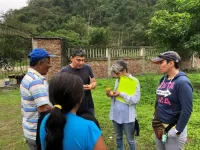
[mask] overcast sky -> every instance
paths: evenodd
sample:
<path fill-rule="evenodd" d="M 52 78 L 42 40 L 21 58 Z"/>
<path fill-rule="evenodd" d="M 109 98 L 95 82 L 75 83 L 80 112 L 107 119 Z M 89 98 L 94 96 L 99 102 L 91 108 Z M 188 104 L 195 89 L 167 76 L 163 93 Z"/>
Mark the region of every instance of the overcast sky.
<path fill-rule="evenodd" d="M 4 13 L 10 9 L 19 9 L 23 7 L 27 6 L 27 1 L 29 0 L 0 0 L 0 13 L 3 12 L 4 12 Z"/>

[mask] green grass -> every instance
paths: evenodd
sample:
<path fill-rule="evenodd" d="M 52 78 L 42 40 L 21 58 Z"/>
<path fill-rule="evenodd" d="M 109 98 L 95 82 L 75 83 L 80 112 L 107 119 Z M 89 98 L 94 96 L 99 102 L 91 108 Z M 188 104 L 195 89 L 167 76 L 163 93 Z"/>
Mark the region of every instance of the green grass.
<path fill-rule="evenodd" d="M 4 89 L 0 91 L 0 111 L 1 109 L 0 118 L 0 150 L 23 150 L 27 149 L 25 144 L 24 141 L 22 129 L 22 124 L 21 126 L 22 119 L 20 109 L 20 101 L 19 90 L 18 88 L 14 90 Z"/>
<path fill-rule="evenodd" d="M 22 119 L 20 109 L 20 101 L 19 88 L 11 89 L 0 89 L 0 111 L 1 109 L 0 118 L 0 150 L 26 150 L 27 148 L 23 138 L 23 135 L 21 121 Z M 154 108 L 155 96 L 155 90 L 160 77 L 162 77 L 158 75 L 145 75 L 136 77 L 140 80 L 141 88 L 141 99 L 137 107 L 137 112 L 140 125 L 140 136 L 136 137 L 137 145 L 138 150 L 155 150 L 155 146 L 152 127 L 151 126 L 151 121 Z M 116 149 L 115 138 L 112 122 L 109 119 L 110 100 L 105 94 L 105 88 L 109 87 L 113 88 L 114 83 L 114 79 L 98 79 L 98 84 L 97 88 L 93 92 L 93 97 L 95 104 L 95 109 L 97 118 L 100 123 L 101 128 L 103 132 L 103 136 L 105 140 L 108 150 L 112 150 Z M 200 130 L 199 126 L 200 122 L 200 112 L 199 114 L 200 106 L 200 75 L 196 74 L 188 74 L 189 77 L 193 85 L 194 89 L 194 95 L 193 112 L 188 125 L 188 140 L 185 146 L 184 150 L 199 150 L 200 144 L 200 135 L 199 137 Z M 128 146 L 125 140 L 125 148 L 128 149 Z"/>

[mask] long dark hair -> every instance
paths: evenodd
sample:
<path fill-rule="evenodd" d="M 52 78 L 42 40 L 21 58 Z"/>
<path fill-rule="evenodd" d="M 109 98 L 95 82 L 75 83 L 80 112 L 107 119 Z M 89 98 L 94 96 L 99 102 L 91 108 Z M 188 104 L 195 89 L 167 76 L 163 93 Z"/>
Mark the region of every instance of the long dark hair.
<path fill-rule="evenodd" d="M 54 76 L 50 82 L 49 87 L 49 96 L 50 102 L 54 105 L 61 105 L 63 109 L 56 108 L 56 107 L 52 109 L 46 123 L 46 139 L 45 137 L 46 145 L 46 150 L 62 150 L 63 148 L 63 143 L 62 143 L 64 135 L 64 127 L 67 121 L 65 117 L 65 114 L 69 112 L 75 107 L 79 105 L 80 105 L 83 94 L 83 84 L 82 79 L 78 76 L 73 74 L 69 74 L 65 72 L 60 72 Z"/>

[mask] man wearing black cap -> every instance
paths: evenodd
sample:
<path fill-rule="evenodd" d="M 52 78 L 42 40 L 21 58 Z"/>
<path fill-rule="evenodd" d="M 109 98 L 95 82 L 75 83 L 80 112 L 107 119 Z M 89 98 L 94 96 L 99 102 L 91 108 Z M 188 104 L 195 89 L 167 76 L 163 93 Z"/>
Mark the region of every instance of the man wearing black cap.
<path fill-rule="evenodd" d="M 29 150 L 37 150 L 36 141 L 36 136 L 37 126 L 39 115 L 39 113 L 47 111 L 51 109 L 51 105 L 49 101 L 48 92 L 48 85 L 47 81 L 43 75 L 46 75 L 50 67 L 50 57 L 55 57 L 55 55 L 50 55 L 45 49 L 39 48 L 37 48 L 32 50 L 28 57 L 29 57 L 30 61 L 30 68 L 29 68 L 20 85 L 21 103 L 21 107 L 23 119 L 23 130 Z"/>
<path fill-rule="evenodd" d="M 189 120 L 192 110 L 192 102 L 193 100 L 192 95 L 193 89 L 191 84 L 185 73 L 181 71 L 179 71 L 179 67 L 181 58 L 176 52 L 172 51 L 168 51 L 161 54 L 157 57 L 153 59 L 153 63 L 159 64 L 161 73 L 165 74 L 161 79 L 158 87 L 156 91 L 156 96 L 157 96 L 155 108 L 154 118 L 152 122 L 152 125 L 154 129 L 156 137 L 156 144 L 157 150 L 178 150 L 182 149 L 186 141 L 187 137 L 187 124 Z"/>

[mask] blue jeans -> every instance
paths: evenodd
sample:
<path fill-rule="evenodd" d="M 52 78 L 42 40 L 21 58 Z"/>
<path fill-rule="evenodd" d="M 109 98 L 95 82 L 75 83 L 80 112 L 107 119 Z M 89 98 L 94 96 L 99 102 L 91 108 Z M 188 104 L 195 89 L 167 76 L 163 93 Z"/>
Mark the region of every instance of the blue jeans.
<path fill-rule="evenodd" d="M 127 141 L 129 145 L 130 150 L 136 150 L 136 144 L 134 138 L 134 134 L 135 122 L 128 123 L 118 124 L 117 122 L 113 121 L 114 128 L 116 136 L 117 150 L 124 150 L 123 137 L 123 131 L 124 131 Z"/>

